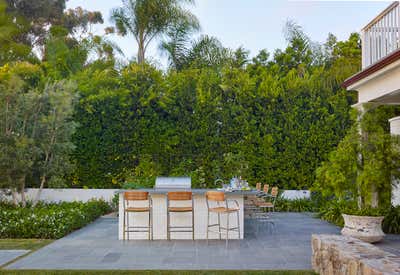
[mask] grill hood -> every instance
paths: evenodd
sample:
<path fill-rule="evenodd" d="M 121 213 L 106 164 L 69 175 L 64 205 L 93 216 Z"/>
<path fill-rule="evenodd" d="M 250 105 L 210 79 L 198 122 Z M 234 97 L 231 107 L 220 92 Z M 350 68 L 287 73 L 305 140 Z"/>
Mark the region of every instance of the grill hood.
<path fill-rule="evenodd" d="M 155 189 L 191 189 L 191 178 L 189 177 L 157 177 L 155 183 Z"/>

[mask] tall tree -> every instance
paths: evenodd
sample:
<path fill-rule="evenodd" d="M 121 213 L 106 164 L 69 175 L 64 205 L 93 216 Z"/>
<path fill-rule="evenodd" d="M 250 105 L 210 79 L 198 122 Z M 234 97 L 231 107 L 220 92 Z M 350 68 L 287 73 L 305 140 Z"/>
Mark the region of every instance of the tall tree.
<path fill-rule="evenodd" d="M 14 18 L 6 12 L 7 8 L 7 4 L 4 0 L 0 0 L 0 66 L 9 61 L 25 59 L 31 52 L 31 48 L 24 44 L 17 41 L 17 39 L 21 34 L 28 26 L 22 22 L 21 18 Z"/>
<path fill-rule="evenodd" d="M 55 183 L 59 185 L 62 178 L 70 166 L 68 158 L 68 154 L 72 149 L 70 138 L 75 127 L 74 123 L 71 119 L 73 109 L 75 84 L 68 81 L 62 81 L 51 84 L 47 84 L 44 88 L 41 79 L 42 73 L 39 66 L 20 62 L 12 66 L 6 65 L 0 68 L 0 181 L 0 186 L 11 190 L 15 204 L 19 201 L 17 194 L 20 193 L 22 205 L 26 203 L 24 191 L 29 179 L 29 186 L 35 186 L 39 182 L 40 191 L 46 183 Z"/>
<path fill-rule="evenodd" d="M 168 34 L 168 30 L 176 26 L 184 27 L 195 30 L 200 28 L 197 18 L 187 9 L 182 4 L 194 4 L 194 0 L 123 0 L 123 6 L 112 10 L 111 15 L 111 19 L 115 24 L 118 33 L 123 36 L 127 35 L 129 33 L 134 36 L 138 45 L 138 49 L 137 60 L 140 65 L 145 62 L 145 54 L 148 46 L 155 38 Z"/>
<path fill-rule="evenodd" d="M 43 57 L 46 55 L 44 46 L 50 35 L 51 28 L 55 26 L 62 27 L 66 29 L 70 39 L 74 39 L 80 41 L 90 32 L 90 27 L 94 24 L 103 23 L 103 19 L 101 13 L 96 11 L 88 11 L 78 7 L 74 9 L 69 9 L 65 11 L 66 6 L 65 4 L 66 0 L 1 0 L 0 3 L 5 1 L 6 5 L 6 12 L 14 24 L 14 26 L 18 31 L 18 35 L 13 35 L 13 41 L 35 50 L 33 51 Z"/>

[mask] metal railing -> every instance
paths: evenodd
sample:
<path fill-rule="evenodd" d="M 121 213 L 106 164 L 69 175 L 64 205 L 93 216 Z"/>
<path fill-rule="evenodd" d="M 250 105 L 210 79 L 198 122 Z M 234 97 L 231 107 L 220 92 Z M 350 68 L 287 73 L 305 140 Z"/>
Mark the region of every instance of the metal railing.
<path fill-rule="evenodd" d="M 363 69 L 375 63 L 388 55 L 394 51 L 400 48 L 400 10 L 399 1 L 395 1 L 367 25 L 363 28 L 361 33 L 362 45 L 362 67 Z"/>

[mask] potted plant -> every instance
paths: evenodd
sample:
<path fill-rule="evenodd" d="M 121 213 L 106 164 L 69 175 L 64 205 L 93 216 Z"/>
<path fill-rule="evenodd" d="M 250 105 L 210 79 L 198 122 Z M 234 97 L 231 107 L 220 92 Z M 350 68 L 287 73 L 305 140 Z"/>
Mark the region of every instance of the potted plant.
<path fill-rule="evenodd" d="M 376 242 L 382 240 L 384 234 L 382 230 L 383 213 L 384 209 L 389 209 L 391 205 L 391 190 L 393 178 L 398 178 L 400 163 L 398 138 L 390 135 L 387 125 L 387 117 L 393 116 L 391 109 L 384 107 L 379 107 L 364 114 L 360 124 L 355 124 L 333 152 L 331 152 L 328 159 L 317 171 L 316 188 L 326 195 L 334 195 L 337 200 L 348 202 L 348 207 L 344 207 L 342 213 L 344 224 L 342 234 L 354 237 L 369 242 Z"/>
<path fill-rule="evenodd" d="M 366 208 L 360 210 L 346 211 L 347 214 L 343 213 L 342 215 L 344 220 L 344 226 L 341 231 L 342 235 L 351 236 L 370 243 L 378 242 L 382 240 L 385 234 L 382 230 L 382 222 L 385 216 L 382 216 L 382 212 L 377 209 L 373 208 Z"/>

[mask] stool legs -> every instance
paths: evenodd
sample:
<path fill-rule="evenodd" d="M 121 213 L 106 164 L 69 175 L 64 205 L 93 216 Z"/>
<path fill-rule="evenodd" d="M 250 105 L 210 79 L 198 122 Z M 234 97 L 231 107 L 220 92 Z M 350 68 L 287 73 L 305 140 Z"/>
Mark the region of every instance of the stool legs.
<path fill-rule="evenodd" d="M 148 239 L 151 240 L 153 239 L 153 228 L 152 215 L 152 211 L 151 208 L 148 212 L 148 225 L 146 226 L 135 226 L 134 223 L 134 217 L 131 218 L 132 221 L 130 223 L 130 213 L 136 213 L 134 212 L 130 212 L 124 211 L 123 216 L 123 240 L 130 240 L 130 232 L 144 232 L 148 233 Z"/>
<path fill-rule="evenodd" d="M 196 239 L 195 238 L 194 231 L 194 209 L 191 214 L 192 216 L 192 240 Z"/>
<path fill-rule="evenodd" d="M 219 233 L 219 237 L 220 241 L 222 237 L 221 234 L 221 226 L 220 217 L 220 213 L 218 213 L 218 221 Z"/>
<path fill-rule="evenodd" d="M 239 241 L 241 238 L 240 223 L 240 218 L 239 211 L 237 211 L 236 215 L 237 213 L 237 219 L 238 233 Z"/>
<path fill-rule="evenodd" d="M 170 211 L 167 211 L 167 240 L 171 240 L 171 232 L 190 232 L 192 233 L 192 240 L 196 239 L 195 238 L 194 221 L 194 211 L 190 212 L 191 214 L 191 226 L 171 226 L 171 222 Z M 182 228 L 182 230 L 178 230 L 172 231 L 170 230 L 174 228 Z M 188 212 L 172 212 L 175 213 L 190 213 Z M 190 228 L 190 231 L 189 230 Z M 208 232 L 207 233 L 208 235 Z"/>
<path fill-rule="evenodd" d="M 126 211 L 123 211 L 123 240 L 127 239 L 126 238 Z"/>
<path fill-rule="evenodd" d="M 229 222 L 229 211 L 227 214 L 227 220 L 226 235 L 226 246 L 228 245 L 229 231 L 230 231 Z"/>
<path fill-rule="evenodd" d="M 226 234 L 225 238 L 226 242 L 226 244 L 228 244 L 229 234 L 230 231 L 236 231 L 236 229 L 238 233 L 238 237 L 239 241 L 241 237 L 240 224 L 240 215 L 239 211 L 236 211 L 237 227 L 234 227 L 230 228 L 230 214 L 232 213 L 227 212 L 222 214 L 226 214 L 226 219 L 227 219 L 226 223 L 226 227 L 221 227 L 221 213 L 217 213 L 218 223 L 210 225 L 210 211 L 208 211 L 207 216 L 207 227 L 206 236 L 207 242 L 209 239 L 209 232 L 210 227 L 217 226 L 218 226 L 218 232 L 216 231 L 212 231 L 211 229 L 211 232 L 218 233 L 220 241 L 222 238 L 222 229 L 225 230 Z"/>

